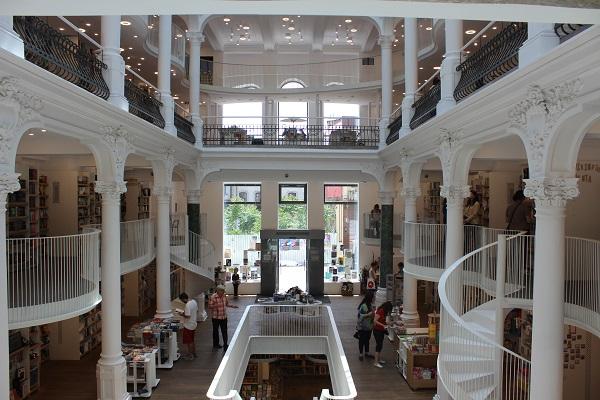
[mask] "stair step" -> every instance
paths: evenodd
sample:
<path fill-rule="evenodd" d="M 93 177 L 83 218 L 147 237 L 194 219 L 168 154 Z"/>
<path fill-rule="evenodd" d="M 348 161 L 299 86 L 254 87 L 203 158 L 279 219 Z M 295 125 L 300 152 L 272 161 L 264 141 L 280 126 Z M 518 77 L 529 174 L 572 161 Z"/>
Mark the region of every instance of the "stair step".
<path fill-rule="evenodd" d="M 483 388 L 473 391 L 469 391 L 470 398 L 474 400 L 488 400 L 495 399 L 495 388 L 496 387 L 492 386 L 491 387 L 487 387 Z"/>
<path fill-rule="evenodd" d="M 465 391 L 470 393 L 474 391 L 478 391 L 484 389 L 495 386 L 495 376 L 494 372 L 458 372 L 454 373 L 450 373 L 451 379 L 456 382 Z"/>

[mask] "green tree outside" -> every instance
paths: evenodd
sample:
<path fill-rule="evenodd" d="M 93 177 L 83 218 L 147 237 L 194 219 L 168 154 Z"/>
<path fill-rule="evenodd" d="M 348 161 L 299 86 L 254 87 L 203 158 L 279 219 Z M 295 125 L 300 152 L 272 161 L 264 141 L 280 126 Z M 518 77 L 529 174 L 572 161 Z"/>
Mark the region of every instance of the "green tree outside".
<path fill-rule="evenodd" d="M 261 225 L 261 212 L 258 206 L 254 204 L 249 204 L 243 203 L 243 199 L 237 196 L 231 198 L 231 203 L 225 205 L 224 214 L 224 222 L 225 234 L 230 235 L 257 235 L 260 233 Z"/>
<path fill-rule="evenodd" d="M 307 220 L 307 213 L 306 204 L 280 204 L 278 211 L 278 229 L 308 229 Z M 297 200 L 296 196 L 287 195 L 282 200 L 292 201 Z"/>

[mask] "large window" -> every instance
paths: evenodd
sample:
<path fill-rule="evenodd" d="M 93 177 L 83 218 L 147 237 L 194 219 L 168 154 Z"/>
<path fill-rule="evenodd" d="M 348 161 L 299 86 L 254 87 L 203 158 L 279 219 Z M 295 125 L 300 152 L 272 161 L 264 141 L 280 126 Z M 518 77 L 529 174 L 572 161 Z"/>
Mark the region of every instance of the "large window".
<path fill-rule="evenodd" d="M 263 102 L 246 102 L 244 103 L 227 103 L 222 105 L 222 112 L 223 126 L 228 127 L 245 127 L 249 125 L 262 125 L 262 120 Z"/>
<path fill-rule="evenodd" d="M 329 128 L 350 127 L 359 126 L 360 108 L 359 104 L 335 103 L 324 103 L 323 107 L 324 125 Z"/>
<path fill-rule="evenodd" d="M 279 134 L 282 135 L 284 140 L 292 141 L 299 140 L 304 140 L 308 131 L 307 127 L 308 115 L 308 102 L 278 102 L 278 121 L 280 130 Z M 290 81 L 281 86 L 282 89 L 291 89 L 304 88 L 304 85 L 296 81 Z"/>
<path fill-rule="evenodd" d="M 234 269 L 238 268 L 241 280 L 260 280 L 260 246 L 261 212 L 260 204 L 261 200 L 261 184 L 224 184 L 223 240 L 223 261 L 227 271 L 232 274 Z"/>
<path fill-rule="evenodd" d="M 285 230 L 303 230 L 308 229 L 307 214 L 307 203 L 306 198 L 307 188 L 307 184 L 279 184 L 279 191 L 278 224 L 278 229 Z"/>
<path fill-rule="evenodd" d="M 326 281 L 353 281 L 358 280 L 358 252 L 359 246 L 358 195 L 358 184 L 325 184 L 324 189 L 324 215 L 325 237 L 324 249 L 325 253 L 324 277 Z"/>

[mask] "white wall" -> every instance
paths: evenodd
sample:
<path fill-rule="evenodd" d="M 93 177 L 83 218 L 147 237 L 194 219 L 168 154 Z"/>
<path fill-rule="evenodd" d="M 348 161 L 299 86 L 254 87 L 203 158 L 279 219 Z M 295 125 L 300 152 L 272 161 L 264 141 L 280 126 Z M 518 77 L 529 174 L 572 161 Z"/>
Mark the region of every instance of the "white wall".
<path fill-rule="evenodd" d="M 577 163 L 578 168 L 577 175 L 580 178 L 578 184 L 580 195 L 567 203 L 566 223 L 566 235 L 600 240 L 600 214 L 598 211 L 598 199 L 600 199 L 600 161 L 596 160 L 582 160 Z"/>

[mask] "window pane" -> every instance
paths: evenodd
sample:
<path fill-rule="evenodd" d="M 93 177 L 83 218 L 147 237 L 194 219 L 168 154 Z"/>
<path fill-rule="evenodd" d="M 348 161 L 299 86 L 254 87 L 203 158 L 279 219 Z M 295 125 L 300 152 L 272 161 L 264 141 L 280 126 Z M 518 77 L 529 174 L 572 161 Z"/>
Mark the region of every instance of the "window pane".
<path fill-rule="evenodd" d="M 286 230 L 303 230 L 308 229 L 307 218 L 307 208 L 306 204 L 280 204 L 278 211 L 278 229 Z"/>
<path fill-rule="evenodd" d="M 244 184 L 242 185 L 231 184 L 225 184 L 224 187 L 224 203 L 260 203 L 261 199 L 260 198 L 261 185 Z"/>
<path fill-rule="evenodd" d="M 306 184 L 280 184 L 279 187 L 279 203 L 306 203 Z"/>
<path fill-rule="evenodd" d="M 358 185 L 324 185 L 325 195 L 325 203 L 354 203 L 358 202 Z"/>

